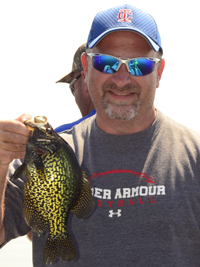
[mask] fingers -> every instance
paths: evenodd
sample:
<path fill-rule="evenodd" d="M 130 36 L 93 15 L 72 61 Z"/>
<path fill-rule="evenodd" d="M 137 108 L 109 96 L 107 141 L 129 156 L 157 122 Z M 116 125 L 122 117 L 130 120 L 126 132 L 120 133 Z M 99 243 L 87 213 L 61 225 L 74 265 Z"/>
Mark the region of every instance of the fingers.
<path fill-rule="evenodd" d="M 6 134 L 11 133 L 20 134 L 25 136 L 29 136 L 31 132 L 24 124 L 24 121 L 31 118 L 31 116 L 27 114 L 23 114 L 15 120 L 1 120 L 0 123 L 0 132 L 1 130 L 0 137 L 2 133 L 5 132 L 4 137 L 5 139 Z"/>
<path fill-rule="evenodd" d="M 7 166 L 15 159 L 23 159 L 25 156 L 25 151 L 23 152 L 14 152 L 2 150 L 0 148 L 0 169 L 1 167 L 5 167 Z"/>
<path fill-rule="evenodd" d="M 5 150 L 5 151 L 22 152 L 26 149 L 26 143 L 24 144 L 18 143 L 2 142 L 0 139 L 0 145 L 1 149 Z M 25 140 L 21 141 L 24 142 L 24 141 Z"/>
<path fill-rule="evenodd" d="M 32 118 L 33 117 L 29 114 L 25 114 L 27 113 L 20 115 L 16 120 L 22 123 L 24 123 L 24 121 Z"/>
<path fill-rule="evenodd" d="M 25 125 L 20 122 L 14 121 L 0 121 L 0 140 L 4 142 L 7 142 L 21 144 L 26 144 L 26 143 L 31 132 Z"/>
<path fill-rule="evenodd" d="M 15 120 L 0 120 L 0 165 L 3 165 L 8 164 L 14 159 L 22 158 L 25 156 L 26 146 L 29 137 L 31 132 L 23 123 L 26 120 L 31 118 L 31 115 L 27 114 L 23 114 Z"/>

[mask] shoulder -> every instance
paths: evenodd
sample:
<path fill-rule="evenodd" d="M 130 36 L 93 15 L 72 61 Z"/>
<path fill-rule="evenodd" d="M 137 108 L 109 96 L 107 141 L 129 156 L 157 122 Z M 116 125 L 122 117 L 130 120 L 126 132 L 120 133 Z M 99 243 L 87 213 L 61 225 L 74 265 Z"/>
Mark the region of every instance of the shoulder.
<path fill-rule="evenodd" d="M 186 150 L 191 151 L 197 151 L 197 149 L 200 153 L 200 133 L 189 128 L 177 122 L 170 118 L 165 115 L 161 114 L 162 118 L 163 122 L 164 120 L 163 135 L 166 143 L 174 147 L 171 148 L 177 147 L 175 148 L 179 149 L 184 146 Z"/>
<path fill-rule="evenodd" d="M 95 113 L 96 115 L 96 110 L 92 110 L 88 115 L 83 117 L 78 120 L 74 121 L 74 122 L 62 125 L 54 129 L 54 131 L 56 131 L 57 133 L 66 132 L 64 131 L 69 130 L 76 125 L 77 125 L 88 118 L 94 115 Z"/>
<path fill-rule="evenodd" d="M 165 115 L 162 115 L 165 120 L 166 129 L 168 129 L 174 132 L 174 135 L 180 135 L 181 133 L 181 136 L 193 138 L 197 140 L 200 140 L 200 133 L 187 127 L 182 124 L 179 123 Z"/>
<path fill-rule="evenodd" d="M 96 116 L 95 115 L 91 117 L 87 119 L 86 119 L 77 125 L 76 125 L 71 129 L 61 133 L 60 135 L 71 147 L 73 150 L 76 156 L 79 163 L 79 165 L 81 165 L 83 161 L 83 156 L 85 149 L 85 142 L 86 144 L 88 140 L 90 140 L 91 133 L 94 123 L 95 125 L 95 120 Z"/>
<path fill-rule="evenodd" d="M 74 126 L 69 130 L 67 130 L 61 133 L 60 136 L 71 145 L 74 150 L 75 143 L 83 143 L 86 137 L 86 136 L 90 135 L 93 124 L 95 123 L 96 115 L 93 116 L 88 118 L 82 121 L 78 124 Z"/>

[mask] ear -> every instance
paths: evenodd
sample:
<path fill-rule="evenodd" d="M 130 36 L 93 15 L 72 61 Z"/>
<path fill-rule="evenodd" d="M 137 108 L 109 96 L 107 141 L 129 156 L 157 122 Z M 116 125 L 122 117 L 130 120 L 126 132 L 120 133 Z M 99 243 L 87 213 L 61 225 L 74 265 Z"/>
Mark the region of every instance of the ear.
<path fill-rule="evenodd" d="M 84 71 L 82 69 L 81 74 L 83 78 L 83 80 L 82 80 L 84 84 L 84 89 L 86 93 L 89 93 L 88 88 L 85 77 Z"/>
<path fill-rule="evenodd" d="M 84 51 L 84 53 L 82 53 L 81 58 L 83 68 L 84 80 L 86 83 L 86 79 L 88 67 L 87 55 Z"/>
<path fill-rule="evenodd" d="M 159 86 L 160 80 L 162 76 L 163 71 L 165 66 L 165 62 L 164 58 L 162 58 L 159 63 L 158 67 L 157 68 L 157 89 Z"/>

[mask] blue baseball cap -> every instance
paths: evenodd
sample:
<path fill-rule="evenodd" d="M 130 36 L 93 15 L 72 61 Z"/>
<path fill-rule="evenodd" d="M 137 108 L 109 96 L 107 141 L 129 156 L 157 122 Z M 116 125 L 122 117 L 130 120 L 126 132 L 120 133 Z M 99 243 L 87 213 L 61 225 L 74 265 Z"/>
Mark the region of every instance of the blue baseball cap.
<path fill-rule="evenodd" d="M 125 5 L 118 6 L 99 12 L 95 17 L 92 24 L 89 34 L 87 42 L 86 47 L 92 48 L 99 42 L 107 35 L 112 32 L 126 30 L 135 32 L 139 34 L 145 38 L 151 46 L 156 53 L 160 48 L 162 52 L 161 40 L 157 25 L 155 21 L 151 15 L 133 6 L 128 4 L 123 4 Z"/>

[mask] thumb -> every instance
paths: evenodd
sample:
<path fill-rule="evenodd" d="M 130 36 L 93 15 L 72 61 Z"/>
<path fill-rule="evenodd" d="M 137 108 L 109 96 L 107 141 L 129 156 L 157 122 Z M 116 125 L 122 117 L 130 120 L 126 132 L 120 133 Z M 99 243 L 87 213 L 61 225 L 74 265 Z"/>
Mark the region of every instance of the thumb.
<path fill-rule="evenodd" d="M 33 117 L 29 114 L 25 113 L 21 115 L 16 119 L 16 120 L 22 123 L 24 123 L 24 121 L 32 118 Z"/>

